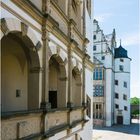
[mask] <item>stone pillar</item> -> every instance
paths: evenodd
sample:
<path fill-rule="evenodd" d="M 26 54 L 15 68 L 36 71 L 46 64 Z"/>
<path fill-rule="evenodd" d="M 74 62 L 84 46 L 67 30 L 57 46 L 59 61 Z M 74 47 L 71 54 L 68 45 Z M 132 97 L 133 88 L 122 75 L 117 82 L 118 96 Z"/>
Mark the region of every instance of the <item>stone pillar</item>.
<path fill-rule="evenodd" d="M 42 0 L 42 12 L 44 16 L 43 15 L 42 22 L 42 34 L 43 50 L 43 67 L 44 71 L 42 75 L 42 81 L 43 79 L 42 84 L 42 99 L 41 108 L 43 109 L 47 109 L 51 108 L 51 106 L 49 102 L 48 92 L 49 90 L 49 68 L 48 55 L 49 39 L 49 33 L 46 28 L 47 24 L 46 26 L 47 22 L 47 18 L 45 16 L 48 12 L 49 14 L 49 8 L 50 10 L 49 4 L 50 6 L 50 0 Z"/>
<path fill-rule="evenodd" d="M 69 39 L 68 54 L 68 98 L 67 107 L 71 107 L 69 108 L 73 107 L 72 98 L 72 93 L 71 95 L 72 89 L 72 83 L 71 85 L 72 81 L 72 69 L 71 65 L 72 59 L 72 55 L 71 57 L 73 43 L 72 34 L 73 27 L 75 26 L 75 22 L 71 19 L 70 20 L 71 16 L 71 9 L 72 11 L 71 6 L 71 0 L 69 0 L 68 3 L 68 16 L 69 20 L 68 31 L 68 36 L 70 40 Z"/>
<path fill-rule="evenodd" d="M 72 63 L 72 58 L 71 54 L 72 50 L 72 44 L 73 46 L 72 41 L 71 39 L 71 41 L 68 48 L 68 98 L 67 107 L 71 107 L 69 108 L 73 107 L 72 98 L 72 66 L 70 65 L 72 65 L 71 61 Z"/>

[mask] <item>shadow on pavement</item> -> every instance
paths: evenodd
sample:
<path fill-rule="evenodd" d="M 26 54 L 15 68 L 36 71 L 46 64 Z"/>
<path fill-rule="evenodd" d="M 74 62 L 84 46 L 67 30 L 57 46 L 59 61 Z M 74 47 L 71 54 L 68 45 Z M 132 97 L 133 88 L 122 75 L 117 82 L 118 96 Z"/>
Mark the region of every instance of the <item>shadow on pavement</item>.
<path fill-rule="evenodd" d="M 140 128 L 139 130 L 140 125 L 139 120 L 137 120 L 133 121 L 130 125 L 114 125 L 111 127 L 107 127 L 97 128 L 93 128 L 93 130 L 102 130 L 111 131 L 124 133 L 129 134 L 135 135 L 139 135 L 140 131 L 139 133 Z"/>

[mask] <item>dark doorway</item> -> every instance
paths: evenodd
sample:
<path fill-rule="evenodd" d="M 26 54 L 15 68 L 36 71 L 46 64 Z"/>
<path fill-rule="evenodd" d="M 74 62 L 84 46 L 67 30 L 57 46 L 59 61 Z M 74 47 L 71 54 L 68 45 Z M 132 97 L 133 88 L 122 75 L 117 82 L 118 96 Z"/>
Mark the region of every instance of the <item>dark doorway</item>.
<path fill-rule="evenodd" d="M 51 108 L 57 108 L 57 91 L 49 91 L 49 101 L 51 104 Z"/>
<path fill-rule="evenodd" d="M 117 124 L 123 124 L 123 116 L 117 116 Z"/>

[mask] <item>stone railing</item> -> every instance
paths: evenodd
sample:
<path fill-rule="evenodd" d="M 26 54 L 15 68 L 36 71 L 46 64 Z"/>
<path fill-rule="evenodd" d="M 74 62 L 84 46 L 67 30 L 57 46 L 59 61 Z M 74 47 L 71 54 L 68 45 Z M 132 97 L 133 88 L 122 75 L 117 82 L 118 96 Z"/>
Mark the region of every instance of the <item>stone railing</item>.
<path fill-rule="evenodd" d="M 67 110 L 63 111 L 60 111 L 50 112 L 46 114 L 47 128 L 50 129 L 54 127 L 59 126 L 66 125 L 68 121 L 67 112 L 69 111 Z"/>
<path fill-rule="evenodd" d="M 2 140 L 13 140 L 18 139 L 29 136 L 34 134 L 36 135 L 40 135 L 41 129 L 41 113 L 33 113 L 29 115 L 25 114 L 27 115 L 17 116 L 16 115 L 14 116 L 2 119 L 1 124 L 2 128 L 1 129 L 1 136 Z"/>
<path fill-rule="evenodd" d="M 82 112 L 83 108 L 81 107 L 82 108 L 77 108 L 69 109 L 71 108 L 60 109 L 48 110 L 50 111 L 43 112 L 43 110 L 35 111 L 29 111 L 13 112 L 10 114 L 7 113 L 3 115 L 2 113 L 2 117 L 1 123 L 2 129 L 1 127 L 2 140 L 8 140 L 25 139 L 29 139 L 45 137 L 46 138 L 50 137 L 61 131 L 65 131 L 67 135 L 67 130 L 69 133 L 69 129 L 73 129 L 73 133 L 75 132 L 74 128 L 80 124 L 81 124 L 84 122 Z M 78 130 L 82 129 L 82 124 L 80 128 L 79 126 L 76 130 L 77 131 Z M 43 129 L 45 126 L 45 131 L 43 131 Z"/>

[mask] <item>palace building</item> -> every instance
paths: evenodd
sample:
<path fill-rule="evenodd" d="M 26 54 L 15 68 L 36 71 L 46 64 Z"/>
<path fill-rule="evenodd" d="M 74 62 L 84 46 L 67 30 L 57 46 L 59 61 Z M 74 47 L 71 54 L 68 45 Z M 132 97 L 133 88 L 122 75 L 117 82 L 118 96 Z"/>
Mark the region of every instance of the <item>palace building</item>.
<path fill-rule="evenodd" d="M 93 32 L 90 31 L 93 30 L 93 0 L 12 0 L 1 0 L 1 50 L 0 48 L 1 55 L 1 102 L 1 136 L 2 140 L 28 139 L 35 140 L 39 140 L 43 139 L 50 140 L 57 140 L 61 139 L 70 140 L 88 140 L 92 139 L 93 95 L 93 54 Z"/>
<path fill-rule="evenodd" d="M 94 33 L 93 37 L 94 43 L 93 48 L 94 60 L 95 66 L 93 74 L 93 126 L 101 126 L 110 126 L 115 123 L 116 124 L 130 124 L 130 105 L 129 101 L 130 95 L 130 60 L 131 60 L 127 55 L 127 51 L 120 45 L 117 49 L 116 40 L 116 35 L 115 30 L 114 28 L 112 34 L 105 35 L 99 25 L 97 20 L 94 20 L 93 25 Z"/>

